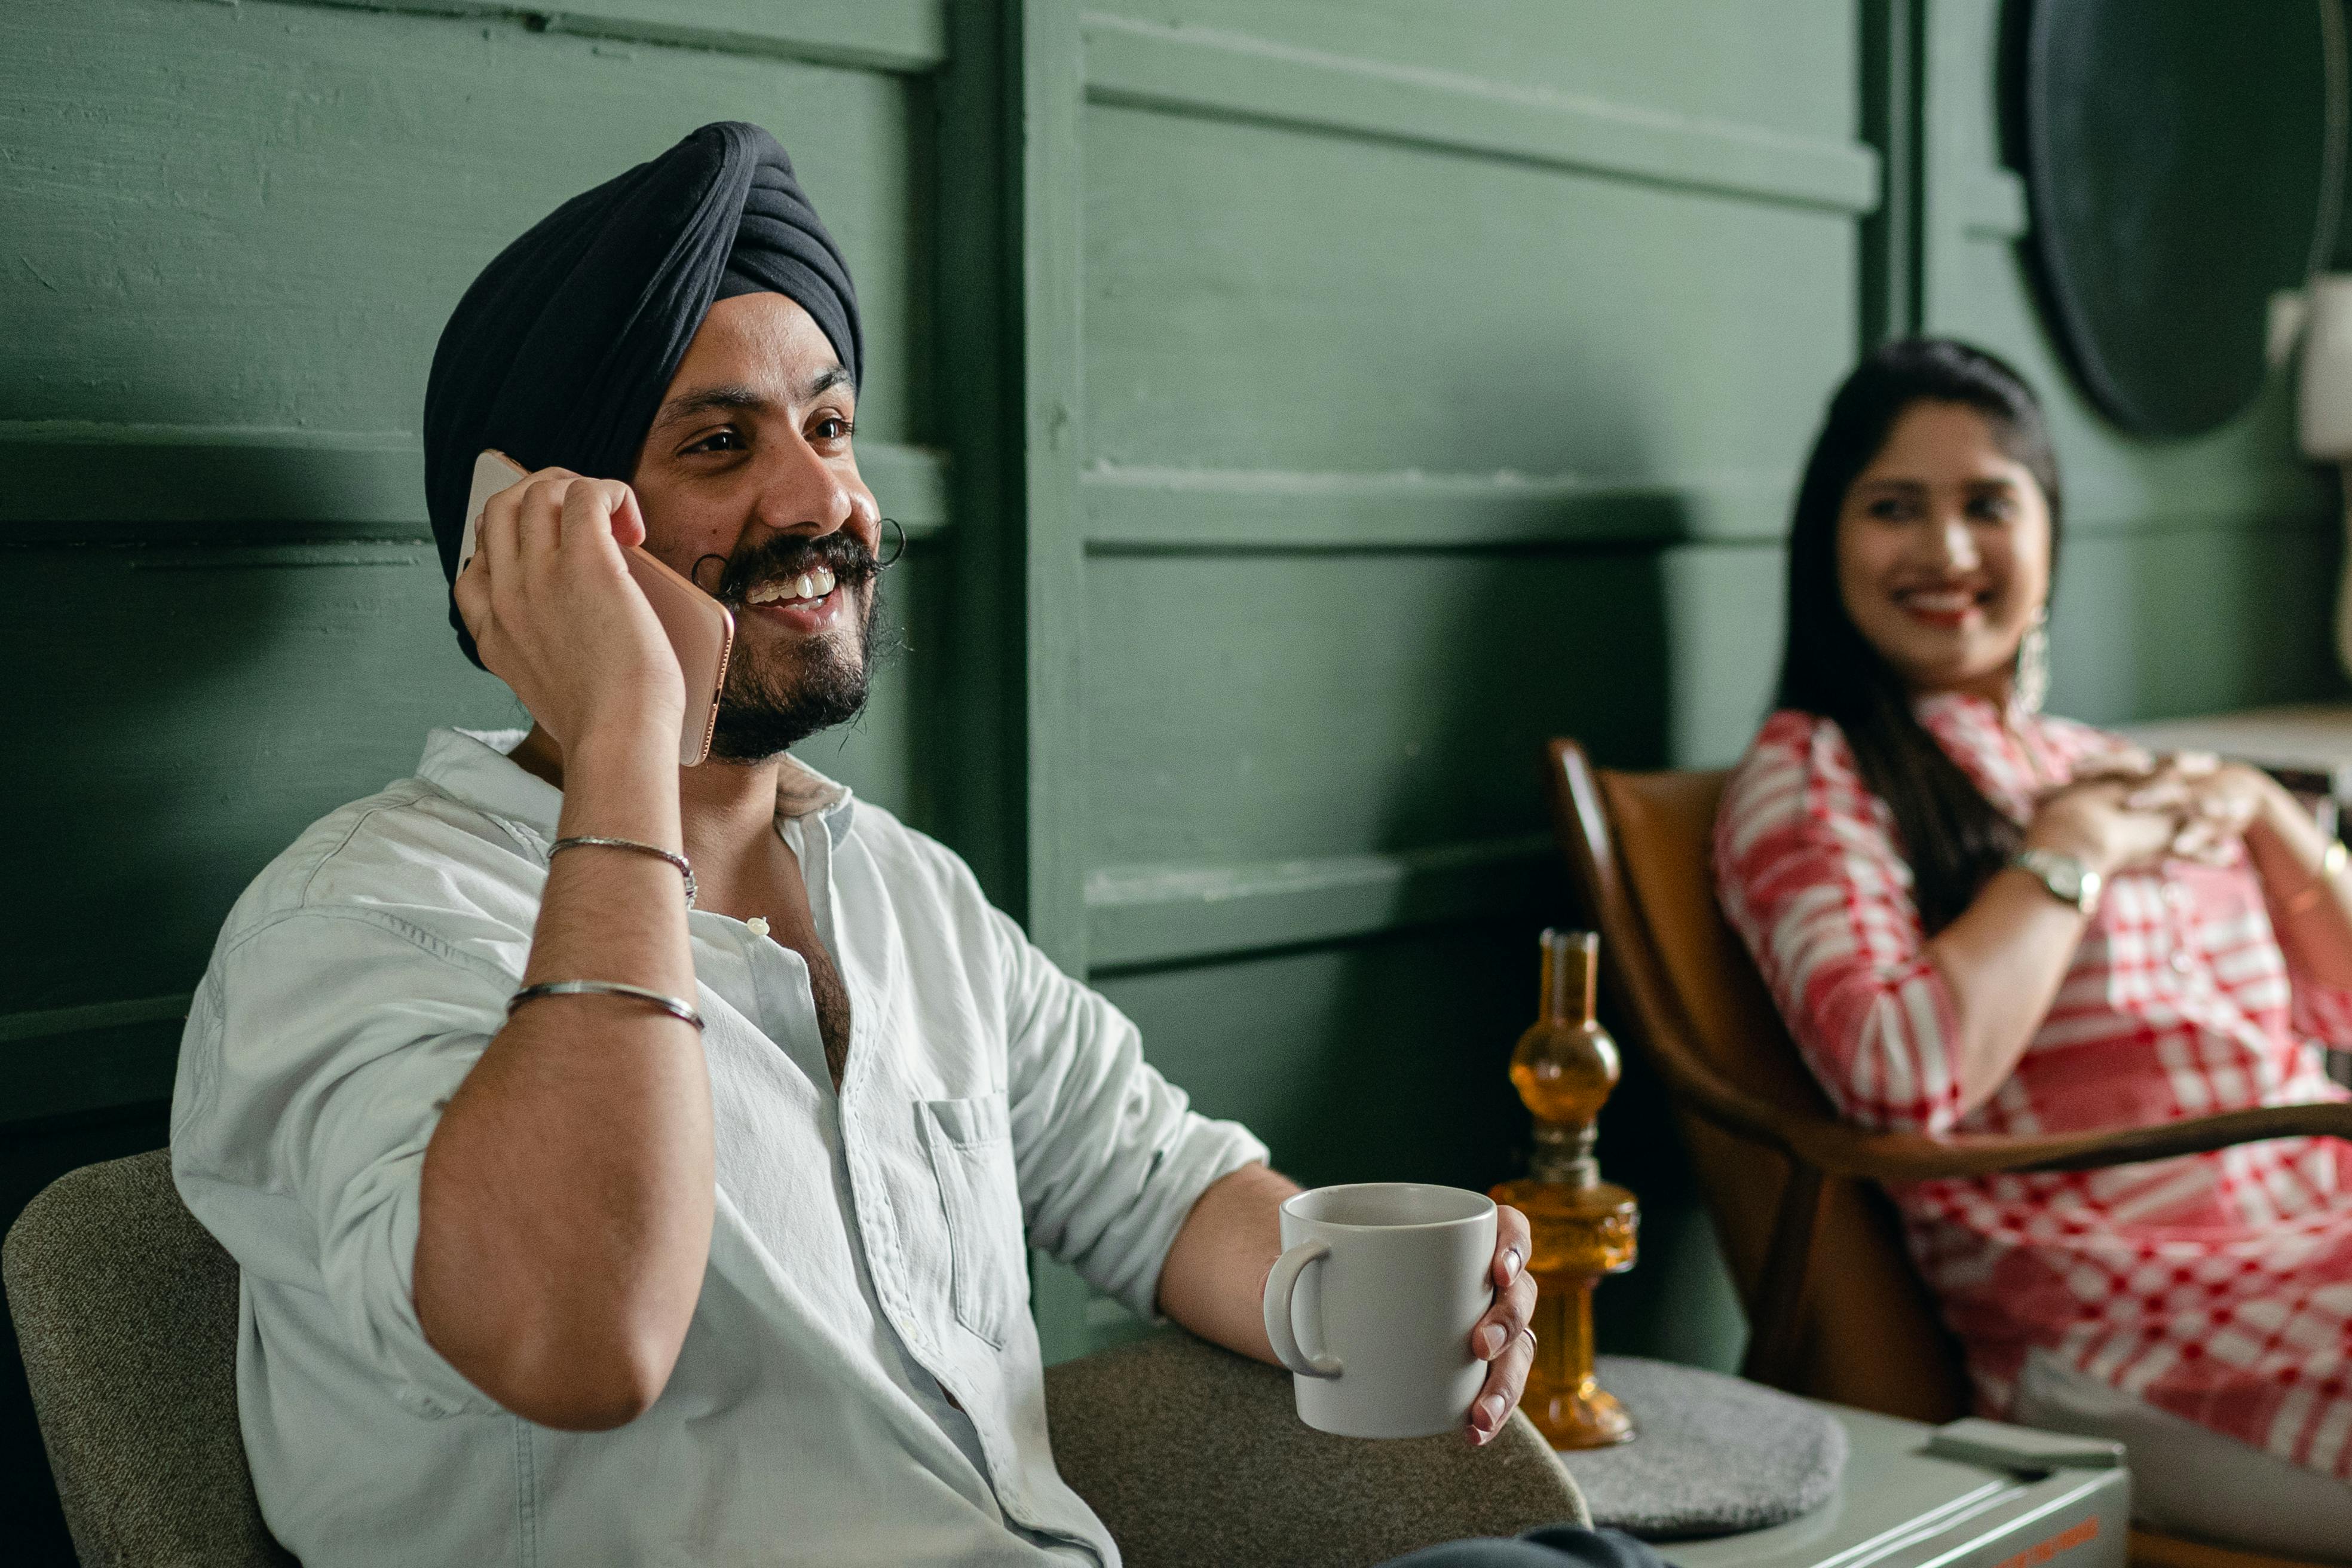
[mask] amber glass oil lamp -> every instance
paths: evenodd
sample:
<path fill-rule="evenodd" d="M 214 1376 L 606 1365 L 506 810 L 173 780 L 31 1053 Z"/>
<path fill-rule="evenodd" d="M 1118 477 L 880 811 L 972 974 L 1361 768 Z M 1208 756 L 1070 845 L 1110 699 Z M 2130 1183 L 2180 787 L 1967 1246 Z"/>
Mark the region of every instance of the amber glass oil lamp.
<path fill-rule="evenodd" d="M 1519 1039 L 1508 1069 L 1516 1090 L 1534 1117 L 1534 1145 L 1528 1177 L 1493 1187 L 1490 1196 L 1526 1213 L 1533 1233 L 1531 1270 L 1540 1291 L 1533 1323 L 1538 1346 L 1520 1406 L 1556 1449 L 1583 1449 L 1620 1444 L 1634 1436 L 1634 1422 L 1619 1401 L 1599 1386 L 1594 1375 L 1591 1292 L 1603 1276 L 1631 1268 L 1635 1259 L 1639 1205 L 1631 1191 L 1601 1180 L 1593 1154 L 1598 1114 L 1620 1079 L 1619 1049 L 1595 1017 L 1598 939 L 1592 932 L 1546 931 L 1541 937 L 1541 996 L 1538 1020 Z"/>

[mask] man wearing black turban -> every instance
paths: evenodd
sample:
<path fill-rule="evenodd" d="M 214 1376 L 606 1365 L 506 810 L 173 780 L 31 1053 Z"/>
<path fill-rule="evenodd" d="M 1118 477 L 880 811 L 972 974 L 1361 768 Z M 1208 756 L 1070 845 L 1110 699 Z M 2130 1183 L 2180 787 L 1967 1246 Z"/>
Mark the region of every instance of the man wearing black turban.
<path fill-rule="evenodd" d="M 861 377 L 863 343 L 854 288 L 844 259 L 797 183 L 788 155 L 765 130 L 737 121 L 706 125 L 665 154 L 566 203 L 496 258 L 462 298 L 442 336 L 428 384 L 425 413 L 427 500 L 445 574 L 454 581 L 475 457 L 487 447 L 503 451 L 528 469 L 558 469 L 614 479 L 632 478 L 661 399 L 714 302 L 762 294 L 799 305 L 832 353 L 827 372 L 853 390 Z M 740 761 L 772 754 L 816 730 L 852 718 L 864 699 L 866 647 L 853 670 L 834 661 L 812 671 L 798 691 L 758 668 L 755 646 L 733 663 L 734 683 L 722 700 L 714 751 Z M 875 580 L 871 527 L 854 528 L 758 559 L 727 559 L 728 577 L 714 583 L 709 556 L 673 563 L 723 596 L 740 600 L 755 573 L 781 580 L 789 566 L 827 565 L 862 587 Z M 467 658 L 483 662 L 452 592 L 450 619 Z M 870 518 L 873 499 L 857 484 L 850 504 Z"/>
<path fill-rule="evenodd" d="M 1118 1551 L 1049 1454 L 1024 1249 L 1044 1247 L 1134 1310 L 1270 1360 L 1258 1292 L 1280 1247 L 1276 1206 L 1295 1192 L 1244 1128 L 1202 1118 L 1144 1061 L 1134 1026 L 1032 947 L 951 853 L 785 755 L 793 741 L 856 711 L 866 687 L 880 522 L 851 448 L 863 348 L 850 274 L 772 137 L 720 123 L 558 209 L 498 256 L 460 301 L 436 353 L 425 412 L 428 498 L 462 646 L 513 689 L 535 722 L 526 735 L 435 731 L 415 776 L 322 819 L 260 876 L 232 913 L 190 1014 L 173 1110 L 173 1167 L 184 1197 L 243 1266 L 240 1410 L 257 1492 L 271 1530 L 307 1563 L 1116 1563 Z M 710 762 L 680 768 L 681 666 L 621 554 L 637 545 L 730 605 L 739 628 Z M 1465 1429 L 1483 1443 L 1516 1403 L 1531 1350 L 1525 1220 L 1503 1211 L 1493 1307 L 1471 1338 L 1493 1371 Z M 507 452 L 531 474 L 491 500 L 464 573 L 457 561 L 473 464 L 485 447 Z"/>

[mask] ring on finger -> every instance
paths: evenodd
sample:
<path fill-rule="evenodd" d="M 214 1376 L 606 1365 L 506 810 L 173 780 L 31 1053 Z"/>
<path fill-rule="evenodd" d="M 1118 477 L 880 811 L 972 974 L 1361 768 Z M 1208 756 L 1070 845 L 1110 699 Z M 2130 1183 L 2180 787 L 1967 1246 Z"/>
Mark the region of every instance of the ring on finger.
<path fill-rule="evenodd" d="M 1520 1332 L 1527 1340 L 1532 1352 L 1537 1346 L 1538 1342 L 1537 1337 L 1531 1327 L 1523 1325 Z"/>

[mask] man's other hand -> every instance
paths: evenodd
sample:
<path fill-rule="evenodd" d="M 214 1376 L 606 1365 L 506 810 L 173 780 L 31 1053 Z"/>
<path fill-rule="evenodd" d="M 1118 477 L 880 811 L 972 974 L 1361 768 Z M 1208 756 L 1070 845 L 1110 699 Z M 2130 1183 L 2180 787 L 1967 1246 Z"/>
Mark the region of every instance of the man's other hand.
<path fill-rule="evenodd" d="M 1520 1400 L 1536 1350 L 1530 1324 L 1538 1291 L 1534 1278 L 1526 1268 L 1532 1237 L 1527 1217 L 1514 1206 L 1497 1205 L 1497 1245 L 1490 1268 L 1496 1292 L 1495 1303 L 1470 1333 L 1473 1355 L 1490 1365 L 1487 1378 L 1471 1409 L 1466 1436 L 1475 1447 L 1490 1442 Z"/>

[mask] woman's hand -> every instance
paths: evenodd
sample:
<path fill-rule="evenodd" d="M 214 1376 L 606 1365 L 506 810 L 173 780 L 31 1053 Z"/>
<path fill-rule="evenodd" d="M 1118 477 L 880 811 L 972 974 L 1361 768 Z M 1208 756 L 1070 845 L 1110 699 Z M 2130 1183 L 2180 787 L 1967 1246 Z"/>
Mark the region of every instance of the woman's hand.
<path fill-rule="evenodd" d="M 2240 763 L 2224 763 L 2209 752 L 2186 752 L 2164 760 L 2134 792 L 2129 803 L 2146 807 L 2178 809 L 2185 820 L 2169 853 L 2211 865 L 2228 860 L 2244 835 L 2284 797 L 2283 790 L 2263 773 Z"/>
<path fill-rule="evenodd" d="M 642 543 L 646 530 L 630 487 L 548 468 L 492 497 L 485 510 L 475 555 L 455 584 L 455 599 L 488 668 L 509 685 L 540 725 L 568 752 L 593 735 L 609 733 L 634 742 L 675 735 L 685 708 L 680 666 L 656 617 L 629 575 L 621 550 Z"/>
<path fill-rule="evenodd" d="M 2153 865 L 2171 851 L 2189 821 L 2190 808 L 2185 790 L 2174 782 L 2155 789 L 2150 774 L 2096 773 L 2078 778 L 2042 797 L 2024 836 L 2025 846 L 2073 856 L 2105 879 L 2120 871 Z"/>

